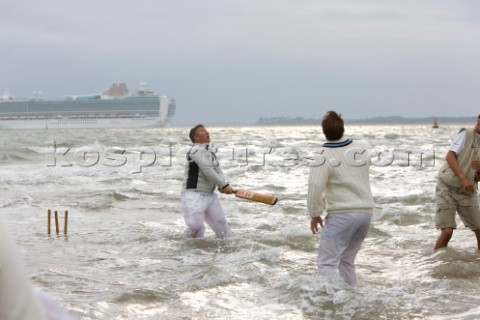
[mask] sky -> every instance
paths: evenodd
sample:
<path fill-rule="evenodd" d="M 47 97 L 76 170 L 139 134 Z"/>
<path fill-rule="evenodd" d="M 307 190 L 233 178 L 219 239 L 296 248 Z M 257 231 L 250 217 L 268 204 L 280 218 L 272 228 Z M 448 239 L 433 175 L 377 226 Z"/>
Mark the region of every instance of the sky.
<path fill-rule="evenodd" d="M 177 109 L 173 125 L 210 124 L 253 124 L 261 117 L 290 117 L 321 118 L 327 110 L 336 110 L 351 119 L 390 116 L 416 117 L 471 116 L 480 114 L 480 0 L 328 0 L 64 0 L 0 0 L 0 95 L 6 88 L 17 98 L 30 96 L 33 91 L 41 91 L 44 99 L 62 99 L 67 95 L 105 92 L 113 83 L 125 82 L 130 89 L 137 89 L 139 82 L 146 82 L 148 88 L 161 94 L 175 97 Z"/>

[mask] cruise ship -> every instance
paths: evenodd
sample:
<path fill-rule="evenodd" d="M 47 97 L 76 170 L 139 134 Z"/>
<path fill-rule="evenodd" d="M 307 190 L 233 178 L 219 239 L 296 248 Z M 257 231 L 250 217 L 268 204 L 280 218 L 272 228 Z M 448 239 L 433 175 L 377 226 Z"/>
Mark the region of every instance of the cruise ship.
<path fill-rule="evenodd" d="M 43 100 L 40 92 L 35 92 L 28 99 L 17 99 L 6 90 L 3 96 L 0 96 L 0 129 L 39 129 L 72 128 L 128 128 L 151 127 L 164 127 L 169 126 L 175 113 L 175 101 L 173 97 L 167 96 L 161 96 L 154 92 L 148 90 L 146 84 L 141 82 L 137 91 L 130 91 L 124 83 L 114 83 L 109 90 L 99 94 L 83 95 L 71 95 L 62 100 Z"/>

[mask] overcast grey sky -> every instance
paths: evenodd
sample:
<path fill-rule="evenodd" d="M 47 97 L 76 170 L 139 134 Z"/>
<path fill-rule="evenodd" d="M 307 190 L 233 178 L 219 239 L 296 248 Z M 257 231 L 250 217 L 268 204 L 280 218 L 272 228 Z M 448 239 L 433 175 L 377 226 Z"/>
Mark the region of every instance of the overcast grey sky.
<path fill-rule="evenodd" d="M 339 110 L 347 118 L 358 118 L 395 115 L 409 117 L 444 116 L 468 116 L 480 114 L 480 1 L 476 0 L 378 0 L 324 1 L 318 0 L 84 0 L 0 0 L 0 91 L 7 88 L 17 97 L 27 97 L 35 90 L 42 91 L 44 98 L 60 99 L 69 94 L 97 93 L 108 89 L 113 82 L 124 82 L 133 90 L 144 80 L 151 90 L 176 97 L 177 109 L 174 124 L 234 122 L 255 123 L 259 117 L 287 116 L 320 117 L 329 109 Z"/>

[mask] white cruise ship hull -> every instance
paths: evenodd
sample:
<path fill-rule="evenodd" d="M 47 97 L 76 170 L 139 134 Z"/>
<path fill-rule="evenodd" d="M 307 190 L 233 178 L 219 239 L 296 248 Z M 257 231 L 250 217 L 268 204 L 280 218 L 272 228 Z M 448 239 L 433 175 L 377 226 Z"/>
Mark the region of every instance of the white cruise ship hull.
<path fill-rule="evenodd" d="M 165 123 L 162 118 L 138 118 L 116 119 L 84 118 L 86 119 L 65 119 L 50 119 L 0 120 L 0 129 L 59 129 L 82 128 L 141 128 L 164 127 L 169 125 L 169 123 Z"/>
<path fill-rule="evenodd" d="M 37 94 L 27 99 L 16 99 L 11 95 L 6 93 L 0 97 L 0 129 L 53 129 L 86 128 L 141 128 L 169 126 L 174 115 L 176 107 L 174 98 L 169 96 L 160 96 L 155 93 L 146 89 L 145 84 L 141 83 L 139 90 L 131 92 L 127 89 L 125 84 L 115 84 L 107 91 L 102 94 L 71 96 L 63 100 L 44 100 Z"/>

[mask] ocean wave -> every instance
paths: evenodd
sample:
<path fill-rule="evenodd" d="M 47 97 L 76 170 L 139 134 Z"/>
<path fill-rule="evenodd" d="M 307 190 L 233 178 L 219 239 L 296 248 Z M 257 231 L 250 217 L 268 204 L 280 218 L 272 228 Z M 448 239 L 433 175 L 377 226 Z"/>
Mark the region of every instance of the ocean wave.
<path fill-rule="evenodd" d="M 135 197 L 133 197 L 121 192 L 113 192 L 113 199 L 117 201 L 124 201 L 132 199 L 135 199 Z"/>
<path fill-rule="evenodd" d="M 149 288 L 138 288 L 131 291 L 123 293 L 114 298 L 113 298 L 111 302 L 119 304 L 130 303 L 150 304 L 155 303 L 159 303 L 163 302 L 172 298 L 172 292 L 165 288 L 147 289 Z"/>
<path fill-rule="evenodd" d="M 308 155 L 323 144 L 320 127 L 271 128 L 211 128 L 211 140 L 226 139 L 219 142 L 220 162 L 229 182 L 234 186 L 277 196 L 280 200 L 275 207 L 221 194 L 219 198 L 233 232 L 232 239 L 218 240 L 208 226 L 204 239 L 187 239 L 180 200 L 186 152 L 190 146 L 187 128 L 173 128 L 166 130 L 47 130 L 23 134 L 4 132 L 4 151 L 7 156 L 27 157 L 28 164 L 22 160 L 8 162 L 0 167 L 1 208 L 16 239 L 35 284 L 55 294 L 69 307 L 88 319 L 192 318 L 249 319 L 409 319 L 452 318 L 452 314 L 467 319 L 478 310 L 475 288 L 480 277 L 475 235 L 460 224 L 447 250 L 432 253 L 439 231 L 434 228 L 436 166 L 408 166 L 408 150 L 419 154 L 423 150 L 446 150 L 455 132 L 388 126 L 348 126 L 349 136 L 362 138 L 375 149 L 402 153 L 393 164 L 383 167 L 371 165 L 371 182 L 375 203 L 374 218 L 363 247 L 357 258 L 358 288 L 349 288 L 336 279 L 325 279 L 318 276 L 316 263 L 319 235 L 311 234 L 306 199 L 308 179 Z M 69 236 L 46 236 L 46 208 L 70 212 Z M 74 156 L 75 151 L 99 153 L 99 162 L 95 165 Z M 106 153 L 117 159 L 122 153 L 128 157 L 124 166 L 110 167 L 104 162 Z M 58 152 L 70 149 L 66 160 L 58 155 L 55 167 L 52 161 L 53 144 L 43 143 L 55 140 Z M 156 164 L 148 166 L 147 151 L 157 152 Z M 434 155 L 425 153 L 425 160 L 434 160 Z M 245 156 L 247 148 L 252 151 L 247 162 Z M 139 162 L 141 151 L 145 161 Z"/>
<path fill-rule="evenodd" d="M 29 162 L 31 161 L 31 157 L 26 154 L 20 154 L 12 152 L 13 153 L 8 153 L 8 150 L 7 152 L 3 152 L 0 156 L 0 160 L 2 163 L 2 165 L 8 164 L 14 164 L 20 162 Z"/>
<path fill-rule="evenodd" d="M 480 276 L 480 270 L 479 261 L 477 260 L 469 262 L 463 261 L 451 261 L 434 267 L 430 274 L 433 278 L 442 279 L 462 279 L 466 281 L 470 279 L 478 279 Z"/>

